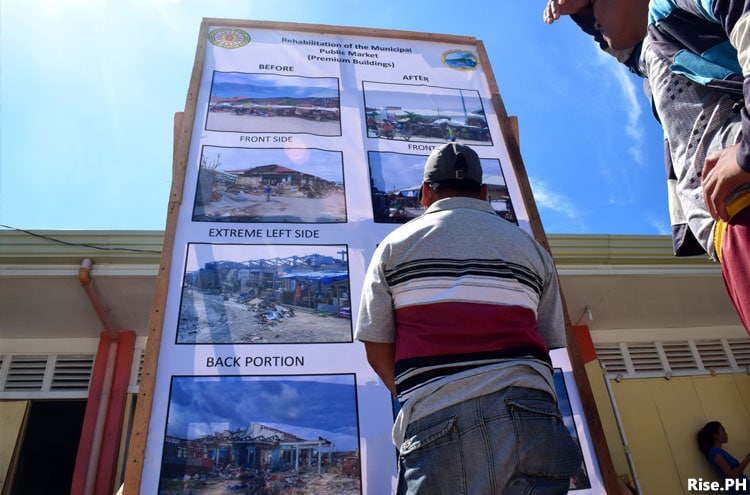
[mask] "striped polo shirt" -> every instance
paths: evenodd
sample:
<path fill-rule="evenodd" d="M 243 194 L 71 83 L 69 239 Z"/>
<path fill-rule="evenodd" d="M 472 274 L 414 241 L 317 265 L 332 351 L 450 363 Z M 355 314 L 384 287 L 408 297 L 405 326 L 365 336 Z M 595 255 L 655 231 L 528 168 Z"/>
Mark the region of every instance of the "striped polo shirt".
<path fill-rule="evenodd" d="M 455 197 L 440 200 L 432 204 L 423 215 L 401 226 L 386 237 L 376 250 L 365 277 L 355 335 L 358 340 L 391 343 L 396 346 L 395 379 L 399 400 L 404 403 L 426 386 L 455 374 L 509 360 L 528 359 L 550 363 L 548 350 L 565 346 L 564 325 L 556 275 L 552 259 L 546 250 L 521 229 L 498 216 L 487 202 L 474 198 Z"/>

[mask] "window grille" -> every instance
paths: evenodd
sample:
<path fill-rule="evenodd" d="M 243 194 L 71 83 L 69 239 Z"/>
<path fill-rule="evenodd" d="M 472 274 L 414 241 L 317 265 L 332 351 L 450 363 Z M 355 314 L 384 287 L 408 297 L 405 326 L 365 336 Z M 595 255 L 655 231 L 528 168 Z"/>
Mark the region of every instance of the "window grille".
<path fill-rule="evenodd" d="M 81 398 L 87 396 L 96 356 L 94 353 L 61 354 L 33 354 L 7 353 L 0 355 L 0 399 L 32 397 L 36 398 L 59 397 Z M 143 349 L 136 349 L 129 392 L 137 393 L 143 361 Z"/>
<path fill-rule="evenodd" d="M 691 347 L 687 341 L 678 341 L 676 342 L 664 342 L 661 344 L 670 369 L 674 371 L 679 370 L 690 370 L 697 369 L 697 363 Z"/>
<path fill-rule="evenodd" d="M 633 344 L 628 344 L 629 357 L 633 367 L 634 372 L 657 372 L 663 369 L 663 364 L 660 357 L 655 343 L 637 343 Z"/>
<path fill-rule="evenodd" d="M 139 357 L 137 371 L 136 385 L 140 386 L 142 374 L 145 355 L 145 353 L 144 349 L 140 349 L 139 353 Z"/>
<path fill-rule="evenodd" d="M 53 376 L 50 389 L 57 391 L 87 391 L 93 369 L 94 359 L 94 355 L 60 355 L 56 356 Z"/>
<path fill-rule="evenodd" d="M 42 390 L 47 367 L 48 356 L 42 355 L 27 356 L 12 356 L 9 365 L 9 369 L 4 383 L 3 390 L 12 391 L 38 391 Z"/>
<path fill-rule="evenodd" d="M 728 341 L 728 345 L 738 367 L 750 367 L 750 339 L 738 339 L 736 340 Z"/>
<path fill-rule="evenodd" d="M 684 376 L 714 373 L 727 373 L 750 372 L 750 339 L 715 339 L 713 340 L 692 340 L 653 342 L 627 342 L 594 344 L 599 361 L 606 367 L 608 377 L 631 378 Z"/>
<path fill-rule="evenodd" d="M 724 348 L 721 342 L 713 340 L 714 341 L 697 341 L 695 342 L 701 361 L 706 368 L 721 368 L 729 366 L 728 358 Z"/>
<path fill-rule="evenodd" d="M 130 381 L 127 392 L 137 394 L 138 392 L 141 381 L 145 355 L 145 349 L 141 347 L 136 346 L 134 353 L 133 365 L 131 369 L 131 374 Z"/>
<path fill-rule="evenodd" d="M 609 373 L 618 373 L 627 372 L 627 369 L 623 355 L 619 344 L 603 344 L 596 347 L 596 353 L 601 362 L 605 364 L 606 368 Z"/>

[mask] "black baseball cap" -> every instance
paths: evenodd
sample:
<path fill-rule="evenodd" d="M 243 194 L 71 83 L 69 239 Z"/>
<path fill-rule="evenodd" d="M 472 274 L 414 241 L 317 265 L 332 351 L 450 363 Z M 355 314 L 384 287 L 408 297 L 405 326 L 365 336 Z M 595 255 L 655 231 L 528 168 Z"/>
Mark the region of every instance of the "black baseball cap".
<path fill-rule="evenodd" d="M 438 183 L 450 180 L 471 180 L 478 184 L 482 184 L 482 180 L 483 174 L 479 157 L 476 152 L 467 146 L 454 142 L 450 142 L 442 145 L 434 149 L 429 156 L 425 164 L 423 180 L 428 183 Z"/>

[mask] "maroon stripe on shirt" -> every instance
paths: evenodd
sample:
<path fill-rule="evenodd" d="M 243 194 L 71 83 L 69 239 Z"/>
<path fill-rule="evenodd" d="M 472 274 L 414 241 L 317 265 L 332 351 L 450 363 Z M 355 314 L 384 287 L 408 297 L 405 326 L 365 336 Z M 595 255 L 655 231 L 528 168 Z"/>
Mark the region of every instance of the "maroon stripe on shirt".
<path fill-rule="evenodd" d="M 547 353 L 547 348 L 542 337 L 537 331 L 537 321 L 532 311 L 523 307 L 457 302 L 446 302 L 404 307 L 396 310 L 396 361 L 417 357 L 472 353 L 506 349 L 535 347 Z"/>

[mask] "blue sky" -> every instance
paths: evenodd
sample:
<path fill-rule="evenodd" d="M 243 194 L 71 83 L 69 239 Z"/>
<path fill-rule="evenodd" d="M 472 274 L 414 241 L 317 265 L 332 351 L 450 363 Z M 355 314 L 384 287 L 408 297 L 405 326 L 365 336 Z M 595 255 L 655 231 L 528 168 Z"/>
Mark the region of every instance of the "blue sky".
<path fill-rule="evenodd" d="M 255 98 L 294 97 L 311 97 L 324 98 L 338 97 L 338 80 L 334 78 L 318 78 L 314 79 L 301 77 L 287 76 L 281 85 L 279 76 L 273 75 L 252 75 L 216 72 L 214 76 L 211 96 L 230 98 L 250 94 Z M 288 81 L 292 78 L 298 81 L 298 85 Z"/>
<path fill-rule="evenodd" d="M 661 131 L 651 114 L 639 80 L 603 53 L 567 19 L 548 27 L 542 21 L 543 0 L 517 1 L 393 1 L 281 0 L 276 2 L 252 0 L 25 0 L 0 2 L 0 223 L 23 229 L 67 229 L 160 230 L 164 228 L 171 177 L 173 115 L 184 109 L 201 18 L 208 17 L 326 24 L 473 36 L 484 43 L 507 113 L 519 118 L 521 153 L 546 233 L 667 234 L 669 230 Z"/>
<path fill-rule="evenodd" d="M 228 430 L 245 429 L 253 423 L 257 423 L 276 428 L 306 440 L 316 440 L 321 436 L 334 442 L 338 451 L 357 450 L 358 429 L 355 391 L 353 375 L 320 375 L 295 377 L 173 377 L 170 395 L 167 435 L 192 439 Z"/>

